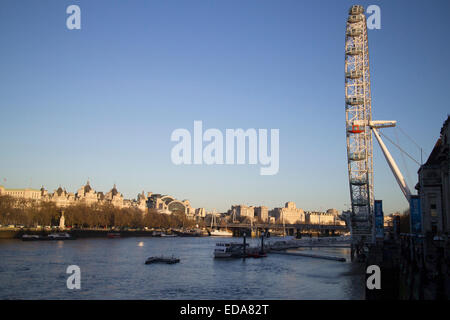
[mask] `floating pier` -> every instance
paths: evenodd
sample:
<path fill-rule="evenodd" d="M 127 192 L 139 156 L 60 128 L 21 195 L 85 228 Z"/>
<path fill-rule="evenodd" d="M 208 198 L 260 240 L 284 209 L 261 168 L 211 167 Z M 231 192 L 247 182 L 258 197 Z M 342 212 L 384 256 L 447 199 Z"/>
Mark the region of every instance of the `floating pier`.
<path fill-rule="evenodd" d="M 180 259 L 172 257 L 166 257 L 160 256 L 162 257 L 149 257 L 145 262 L 145 264 L 160 263 L 172 264 L 179 263 L 180 261 Z"/>
<path fill-rule="evenodd" d="M 352 247 L 349 245 L 315 245 L 300 245 L 295 248 L 346 248 L 350 249 Z"/>
<path fill-rule="evenodd" d="M 341 257 L 328 256 L 312 254 L 300 252 L 295 252 L 277 251 L 270 251 L 270 253 L 280 254 L 283 255 L 298 256 L 315 258 L 329 260 L 337 261 L 342 262 L 346 262 L 346 259 Z"/>
<path fill-rule="evenodd" d="M 286 255 L 307 257 L 321 259 L 337 261 L 342 262 L 346 262 L 346 258 L 326 255 L 314 254 L 302 252 L 287 252 L 288 249 L 309 248 L 349 248 L 348 239 L 344 241 L 337 241 L 334 239 L 325 239 L 325 241 L 316 240 L 312 240 L 306 241 L 299 240 L 281 241 L 276 241 L 278 242 L 267 244 L 264 249 L 271 253 Z"/>
<path fill-rule="evenodd" d="M 291 249 L 306 248 L 310 249 L 315 248 L 350 248 L 349 238 L 345 238 L 341 240 L 337 240 L 336 238 L 323 239 L 295 240 L 281 240 L 264 244 L 264 236 L 261 237 L 261 242 L 260 246 L 247 248 L 246 238 L 244 234 L 242 247 L 245 248 L 242 252 L 232 255 L 233 258 L 259 257 L 265 257 L 266 253 L 270 253 L 286 255 L 307 257 L 320 259 L 337 261 L 342 262 L 346 262 L 346 259 L 342 257 L 307 253 L 303 252 L 288 252 L 285 250 Z"/>

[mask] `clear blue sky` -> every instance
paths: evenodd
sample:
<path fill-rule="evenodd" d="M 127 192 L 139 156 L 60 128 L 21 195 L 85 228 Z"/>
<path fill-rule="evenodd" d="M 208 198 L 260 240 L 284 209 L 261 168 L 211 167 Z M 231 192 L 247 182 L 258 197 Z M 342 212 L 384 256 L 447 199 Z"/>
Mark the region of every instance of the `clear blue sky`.
<path fill-rule="evenodd" d="M 233 204 L 281 206 L 288 200 L 307 210 L 332 208 L 344 209 L 349 200 L 346 153 L 344 97 L 344 47 L 346 18 L 353 1 L 246 0 L 108 1 L 55 0 L 51 1 L 1 0 L 0 5 L 0 33 L 1 45 L 0 74 L 0 183 L 8 187 L 45 187 L 52 191 L 60 185 L 74 192 L 90 178 L 92 187 L 100 191 L 109 191 L 115 182 L 125 197 L 134 197 L 143 190 L 190 199 L 193 206 L 226 210 Z M 374 119 L 394 120 L 429 153 L 450 110 L 450 41 L 450 1 L 359 1 L 364 7 L 374 3 L 381 7 L 381 30 L 369 30 L 373 109 Z M 276 176 L 259 176 L 259 166 L 176 166 L 170 161 L 171 133 L 176 128 L 192 129 L 194 120 L 202 120 L 205 128 L 280 128 L 280 170 Z M 375 197 L 383 200 L 385 214 L 406 208 L 407 204 L 374 139 Z M 387 143 L 412 189 L 417 181 L 417 166 Z M 66 28 L 66 7 L 75 3 L 81 7 L 82 29 L 71 31 Z M 419 160 L 419 150 L 398 130 L 399 143 Z M 384 133 L 395 139 L 395 129 L 386 129 Z"/>

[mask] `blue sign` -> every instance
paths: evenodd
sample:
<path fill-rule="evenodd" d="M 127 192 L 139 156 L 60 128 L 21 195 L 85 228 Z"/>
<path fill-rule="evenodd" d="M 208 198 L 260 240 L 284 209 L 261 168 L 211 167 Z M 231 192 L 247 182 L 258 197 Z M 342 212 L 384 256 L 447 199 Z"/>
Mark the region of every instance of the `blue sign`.
<path fill-rule="evenodd" d="M 375 238 L 378 239 L 384 239 L 384 217 L 382 207 L 382 200 L 375 200 L 374 203 L 375 224 Z"/>
<path fill-rule="evenodd" d="M 415 234 L 419 234 L 422 233 L 422 218 L 421 211 L 420 200 L 419 196 L 415 195 L 412 195 L 410 199 L 410 221 L 411 233 Z"/>

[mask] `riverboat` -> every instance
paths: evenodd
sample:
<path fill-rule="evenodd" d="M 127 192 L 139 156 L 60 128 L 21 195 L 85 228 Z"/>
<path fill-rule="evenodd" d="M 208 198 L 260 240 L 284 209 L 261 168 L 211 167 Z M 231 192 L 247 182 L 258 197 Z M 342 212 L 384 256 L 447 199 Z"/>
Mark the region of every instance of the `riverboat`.
<path fill-rule="evenodd" d="M 232 242 L 228 243 L 218 242 L 220 243 L 216 243 L 216 246 L 214 252 L 214 258 L 232 258 L 243 257 L 244 255 L 244 244 L 240 243 L 234 243 Z M 246 244 L 245 246 L 246 248 L 250 245 Z"/>
<path fill-rule="evenodd" d="M 25 241 L 33 241 L 42 240 L 42 236 L 38 235 L 30 235 L 26 234 L 22 236 L 22 240 Z"/>
<path fill-rule="evenodd" d="M 119 238 L 121 237 L 120 233 L 116 232 L 109 232 L 111 233 L 107 233 L 107 237 L 110 238 Z"/>
<path fill-rule="evenodd" d="M 230 231 L 226 230 L 221 230 L 215 229 L 210 232 L 210 236 L 227 237 L 232 237 L 233 235 L 234 234 Z"/>
<path fill-rule="evenodd" d="M 65 232 L 63 233 L 53 233 L 48 235 L 45 239 L 46 240 L 72 240 L 75 238 L 69 234 Z"/>

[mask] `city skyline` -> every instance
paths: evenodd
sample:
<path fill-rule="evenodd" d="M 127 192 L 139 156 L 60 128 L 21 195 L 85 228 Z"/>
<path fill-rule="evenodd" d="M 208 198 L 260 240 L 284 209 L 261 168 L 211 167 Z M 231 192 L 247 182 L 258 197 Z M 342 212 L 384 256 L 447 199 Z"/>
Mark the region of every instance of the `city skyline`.
<path fill-rule="evenodd" d="M 0 6 L 0 26 L 4 42 L 4 58 L 1 63 L 0 85 L 5 89 L 1 102 L 0 183 L 7 188 L 42 187 L 52 190 L 60 186 L 76 191 L 88 178 L 96 190 L 109 190 L 115 183 L 126 198 L 132 198 L 143 190 L 189 199 L 194 206 L 225 211 L 233 204 L 262 205 L 273 208 L 291 200 L 305 210 L 347 209 L 350 202 L 345 144 L 344 81 L 344 34 L 347 11 L 353 1 L 310 3 L 287 1 L 282 4 L 266 1 L 231 2 L 227 3 L 199 1 L 159 2 L 137 1 L 132 5 L 121 3 L 77 1 L 82 11 L 82 30 L 67 30 L 65 9 L 72 1 L 50 1 L 45 3 L 5 1 Z M 373 112 L 375 118 L 397 120 L 400 127 L 424 148 L 424 162 L 431 151 L 448 112 L 449 93 L 445 86 L 450 80 L 449 66 L 440 64 L 450 54 L 450 43 L 441 40 L 442 32 L 449 24 L 446 16 L 450 5 L 447 1 L 434 6 L 415 1 L 377 2 L 381 9 L 381 30 L 369 30 Z M 224 131 L 229 128 L 274 128 L 280 130 L 280 165 L 278 175 L 259 176 L 259 166 L 245 165 L 221 166 L 176 166 L 170 161 L 171 132 L 179 128 L 191 128 L 194 120 L 202 120 L 206 128 L 217 128 Z M 376 143 L 374 145 L 375 197 L 383 201 L 385 215 L 408 207 Z M 388 145 L 411 189 L 417 181 L 417 165 L 402 156 L 392 144 Z M 419 161 L 421 152 L 399 131 L 402 146 Z M 398 136 L 393 128 L 384 132 L 392 138 Z M 366 7 L 373 2 L 359 1 Z"/>
<path fill-rule="evenodd" d="M 60 184 L 55 188 L 46 188 L 43 184 L 40 189 L 30 187 L 18 188 L 5 188 L 5 186 L 0 183 L 0 196 L 6 195 L 6 196 L 10 195 L 14 197 L 33 200 L 50 200 L 57 203 L 57 206 L 62 207 L 73 205 L 86 202 L 76 202 L 75 200 L 84 198 L 84 195 L 79 193 L 88 185 L 95 195 L 95 200 L 91 203 L 96 203 L 101 200 L 106 196 L 110 195 L 111 199 L 116 193 L 120 199 L 130 204 L 137 199 L 138 201 L 145 196 L 146 201 L 150 199 L 151 195 L 155 195 L 173 198 L 176 199 L 173 195 L 163 194 L 157 192 L 147 191 L 143 190 L 133 197 L 125 197 L 116 184 L 109 188 L 100 190 L 91 185 L 89 178 L 86 183 L 82 184 L 77 188 L 73 190 L 67 189 Z M 233 208 L 234 206 L 263 207 L 270 209 L 269 207 L 261 206 L 258 204 L 246 204 L 230 202 L 228 209 L 224 210 L 220 212 L 216 212 L 216 208 L 204 208 L 200 207 L 196 209 L 205 209 L 207 213 L 226 213 L 230 211 L 230 207 Z M 273 209 L 277 209 L 282 208 L 293 201 L 287 201 L 272 208 Z M 337 210 L 334 208 L 327 208 L 322 211 L 317 210 L 317 208 L 315 209 L 305 211 L 320 212 L 325 212 L 331 210 Z M 187 201 L 189 203 L 189 199 L 181 198 L 183 202 Z M 14 195 L 12 192 L 18 192 L 18 195 Z M 24 192 L 33 192 L 29 194 L 24 194 Z M 57 199 L 51 200 L 51 197 L 56 197 Z M 34 193 L 39 193 L 39 197 Z M 60 197 L 62 193 L 64 195 Z"/>

